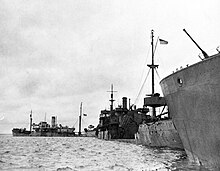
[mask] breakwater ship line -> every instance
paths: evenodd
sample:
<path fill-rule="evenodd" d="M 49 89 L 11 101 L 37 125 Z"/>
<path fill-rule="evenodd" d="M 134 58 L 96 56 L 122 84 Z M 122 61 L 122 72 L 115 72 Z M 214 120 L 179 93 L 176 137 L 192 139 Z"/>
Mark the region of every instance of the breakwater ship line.
<path fill-rule="evenodd" d="M 123 105 L 113 109 L 113 101 L 114 103 L 113 94 L 115 92 L 113 89 L 113 85 L 111 85 L 111 89 L 110 110 L 102 110 L 100 115 L 98 129 L 98 138 L 110 140 L 115 139 L 127 141 L 132 142 L 132 140 L 138 144 L 139 144 L 151 147 L 168 147 L 182 150 L 183 146 L 177 131 L 174 126 L 172 121 L 167 112 L 162 113 L 163 111 L 159 114 L 156 112 L 156 108 L 161 107 L 166 107 L 166 103 L 164 97 L 160 97 L 159 93 L 155 93 L 154 89 L 154 70 L 159 66 L 154 64 L 154 58 L 153 58 L 155 50 L 153 38 L 154 38 L 153 31 L 152 29 L 151 33 L 152 41 L 151 43 L 152 47 L 152 64 L 148 65 L 152 71 L 152 93 L 143 99 L 144 100 L 144 104 L 142 108 L 136 108 L 136 105 L 130 105 L 130 98 L 128 109 L 127 106 L 127 97 L 122 97 L 122 103 Z M 152 108 L 153 110 L 152 114 L 150 115 L 149 108 Z M 166 43 L 166 41 L 161 39 L 162 43 Z M 145 85 L 143 83 L 142 87 Z"/>

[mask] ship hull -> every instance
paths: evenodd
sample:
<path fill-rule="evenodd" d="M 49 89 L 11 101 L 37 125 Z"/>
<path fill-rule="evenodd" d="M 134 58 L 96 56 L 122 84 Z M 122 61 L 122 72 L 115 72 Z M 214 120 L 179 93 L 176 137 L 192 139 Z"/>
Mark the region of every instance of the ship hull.
<path fill-rule="evenodd" d="M 46 132 L 48 133 L 33 132 L 31 133 L 26 134 L 28 133 L 13 133 L 12 135 L 16 137 L 18 136 L 22 137 L 24 136 L 39 137 L 74 137 L 77 135 L 73 134 L 66 134 L 54 133 Z"/>
<path fill-rule="evenodd" d="M 170 119 L 166 120 L 163 120 L 152 123 L 142 124 L 139 127 L 138 132 L 136 136 L 137 143 L 143 145 L 153 147 L 168 147 L 174 149 L 178 149 L 182 150 L 184 149 L 180 138 L 178 133 L 173 124 L 172 120 Z"/>
<path fill-rule="evenodd" d="M 36 131 L 38 132 L 34 131 L 28 131 L 25 129 L 14 128 L 12 131 L 12 135 L 15 136 L 28 136 L 37 137 L 41 136 L 46 137 L 72 137 L 76 136 L 75 133 L 76 132 L 70 131 L 66 131 L 68 130 L 63 131 L 59 130 L 45 129 L 48 131 Z"/>
<path fill-rule="evenodd" d="M 171 116 L 179 134 L 186 152 L 189 158 L 193 161 L 206 166 L 215 166 L 220 167 L 220 54 L 211 57 L 193 65 L 183 69 L 163 79 L 160 83 L 163 93 L 168 104 Z"/>
<path fill-rule="evenodd" d="M 30 136 L 30 133 L 12 133 L 13 136 Z"/>
<path fill-rule="evenodd" d="M 12 130 L 12 135 L 15 136 L 30 136 L 31 132 L 26 130 L 27 129 L 15 128 Z"/>

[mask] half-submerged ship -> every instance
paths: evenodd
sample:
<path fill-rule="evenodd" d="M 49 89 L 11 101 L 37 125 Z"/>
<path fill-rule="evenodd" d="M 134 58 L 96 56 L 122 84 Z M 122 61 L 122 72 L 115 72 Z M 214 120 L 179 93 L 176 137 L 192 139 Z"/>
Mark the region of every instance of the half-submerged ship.
<path fill-rule="evenodd" d="M 110 110 L 102 110 L 100 116 L 99 120 L 98 133 L 98 137 L 102 139 L 112 139 L 125 140 L 129 143 L 128 139 L 133 140 L 138 144 L 140 144 L 152 147 L 168 147 L 178 149 L 184 149 L 178 133 L 174 126 L 170 116 L 168 112 L 161 113 L 158 115 L 156 115 L 156 108 L 161 107 L 166 107 L 166 102 L 164 97 L 160 97 L 159 93 L 154 93 L 154 69 L 159 65 L 155 65 L 153 55 L 152 56 L 152 64 L 148 65 L 152 70 L 152 92 L 149 96 L 144 98 L 144 104 L 142 108 L 138 108 L 134 105 L 130 105 L 130 100 L 129 102 L 129 106 L 127 109 L 127 98 L 125 97 L 122 98 L 122 105 L 117 108 L 113 109 L 113 84 L 111 88 Z M 153 29 L 152 32 L 152 55 L 155 50 L 153 44 Z M 151 116 L 149 112 L 149 107 L 153 108 L 152 109 L 153 113 Z"/>
<path fill-rule="evenodd" d="M 152 29 L 151 33 L 152 43 L 151 41 L 152 51 L 152 64 L 148 65 L 152 72 L 152 92 L 151 94 L 144 98 L 144 107 L 148 108 L 148 107 L 152 108 L 152 112 L 151 117 L 150 117 L 141 124 L 139 126 L 138 133 L 137 131 L 136 138 L 138 143 L 144 145 L 152 147 L 166 147 L 178 149 L 183 149 L 183 146 L 180 138 L 178 133 L 173 124 L 169 111 L 165 112 L 163 112 L 165 108 L 167 108 L 166 102 L 163 96 L 162 98 L 159 93 L 155 93 L 154 80 L 154 70 L 160 65 L 155 65 L 154 62 L 154 55 L 155 51 L 154 42 L 154 34 L 153 36 L 154 31 Z M 163 108 L 162 112 L 158 114 L 157 109 L 162 107 L 164 107 Z M 164 40 L 160 39 L 163 43 L 167 44 L 168 42 Z"/>
<path fill-rule="evenodd" d="M 220 168 L 220 54 L 218 49 L 218 53 L 212 56 L 208 56 L 191 37 L 184 29 L 186 33 L 203 53 L 204 59 L 197 63 L 182 69 L 164 78 L 160 83 L 163 93 L 168 104 L 171 116 L 180 136 L 186 152 L 189 158 L 193 161 L 206 166 L 212 166 Z"/>
<path fill-rule="evenodd" d="M 122 100 L 122 106 L 120 105 L 114 109 L 113 108 L 113 101 L 114 103 L 113 94 L 114 90 L 113 89 L 113 85 L 111 85 L 111 96 L 110 103 L 111 101 L 110 110 L 102 110 L 99 119 L 99 124 L 97 128 L 97 134 L 98 138 L 102 139 L 111 140 L 116 139 L 120 140 L 124 140 L 127 142 L 135 142 L 135 135 L 138 130 L 139 124 L 146 120 L 148 116 L 146 114 L 148 113 L 149 109 L 144 107 L 145 108 L 140 108 L 136 109 L 136 107 L 132 108 L 130 105 L 130 99 L 129 102 L 129 106 L 128 108 L 127 101 L 127 97 L 123 97 Z"/>

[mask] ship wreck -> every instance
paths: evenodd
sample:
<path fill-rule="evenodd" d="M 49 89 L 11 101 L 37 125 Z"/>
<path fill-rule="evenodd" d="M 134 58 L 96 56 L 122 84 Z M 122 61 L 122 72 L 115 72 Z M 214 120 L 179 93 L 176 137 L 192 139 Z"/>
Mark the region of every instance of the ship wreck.
<path fill-rule="evenodd" d="M 149 117 L 150 119 L 150 116 L 145 114 L 147 114 L 149 110 L 150 109 L 143 107 L 145 108 L 140 108 L 136 109 L 136 106 L 132 107 L 129 101 L 129 108 L 127 102 L 127 97 L 123 97 L 122 100 L 122 107 L 120 104 L 117 108 L 113 109 L 113 101 L 114 103 L 113 94 L 113 85 L 111 85 L 111 96 L 110 103 L 111 101 L 110 110 L 102 110 L 99 119 L 99 124 L 97 128 L 97 134 L 98 138 L 103 139 L 109 140 L 116 139 L 122 139 L 133 140 L 134 143 L 135 141 L 135 135 L 138 130 L 140 124 Z"/>
<path fill-rule="evenodd" d="M 160 94 L 155 92 L 155 80 L 154 76 L 156 68 L 160 65 L 155 65 L 154 60 L 154 56 L 158 41 L 159 40 L 161 44 L 168 44 L 168 42 L 158 37 L 155 47 L 154 44 L 154 30 L 151 30 L 151 36 L 152 58 L 152 63 L 147 65 L 150 68 L 152 76 L 151 81 L 152 92 L 145 97 L 144 100 L 144 107 L 149 108 L 151 108 L 151 115 L 150 119 L 146 120 L 141 124 L 140 123 L 138 131 L 136 134 L 136 139 L 138 143 L 144 145 L 152 147 L 168 147 L 174 149 L 178 149 L 183 150 L 184 148 L 178 133 L 172 121 L 172 120 L 165 98 L 160 96 Z M 162 111 L 160 113 L 159 111 L 162 107 Z"/>

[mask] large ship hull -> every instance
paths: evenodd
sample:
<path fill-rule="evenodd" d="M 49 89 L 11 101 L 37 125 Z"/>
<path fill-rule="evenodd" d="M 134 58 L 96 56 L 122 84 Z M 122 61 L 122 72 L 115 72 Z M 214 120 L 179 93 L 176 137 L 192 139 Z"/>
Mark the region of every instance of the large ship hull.
<path fill-rule="evenodd" d="M 160 83 L 163 93 L 168 104 L 171 116 L 179 134 L 186 152 L 188 156 L 191 160 L 206 166 L 215 166 L 220 167 L 220 54 L 217 54 L 193 65 L 183 69 L 163 79 Z"/>

